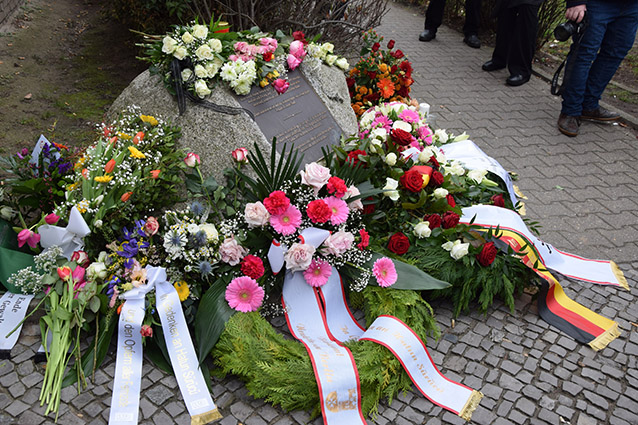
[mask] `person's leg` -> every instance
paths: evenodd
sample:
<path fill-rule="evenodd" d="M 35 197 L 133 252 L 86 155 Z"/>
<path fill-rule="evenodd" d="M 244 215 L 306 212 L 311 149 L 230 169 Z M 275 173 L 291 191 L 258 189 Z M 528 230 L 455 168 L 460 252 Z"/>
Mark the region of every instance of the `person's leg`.
<path fill-rule="evenodd" d="M 470 35 L 478 35 L 481 10 L 481 0 L 466 0 L 465 4 L 465 8 L 466 16 L 463 31 L 466 37 Z"/>
<path fill-rule="evenodd" d="M 599 101 L 604 90 L 634 43 L 638 26 L 638 2 L 628 2 L 624 3 L 612 3 L 604 6 L 611 12 L 614 17 L 607 25 L 607 30 L 604 35 L 599 53 L 591 67 L 585 88 L 582 106 L 583 110 L 590 111 L 599 109 Z M 598 2 L 593 2 L 594 7 L 598 7 Z"/>
<path fill-rule="evenodd" d="M 508 66 L 511 76 L 521 75 L 526 82 L 531 75 L 532 62 L 535 49 L 535 41 L 538 25 L 538 14 L 539 6 L 529 5 L 526 4 L 511 8 L 517 11 L 512 32 L 510 35 L 511 39 L 508 52 Z"/>
<path fill-rule="evenodd" d="M 431 0 L 426 11 L 426 17 L 424 26 L 426 30 L 429 30 L 435 33 L 442 22 L 444 12 L 445 4 L 445 0 Z"/>
<path fill-rule="evenodd" d="M 604 13 L 605 7 L 604 1 L 591 0 L 587 3 L 588 11 L 587 15 L 588 23 L 583 35 L 578 49 L 572 49 L 567 58 L 566 69 L 570 70 L 569 75 L 565 75 L 563 80 L 562 103 L 561 113 L 568 116 L 579 117 L 582 112 L 585 90 L 591 67 L 596 58 L 607 28 L 609 17 Z"/>
<path fill-rule="evenodd" d="M 498 12 L 497 23 L 497 30 L 494 51 L 492 57 L 492 61 L 495 65 L 506 66 L 508 61 L 508 52 L 510 48 L 511 35 L 513 31 L 514 27 L 515 14 L 511 8 L 503 8 Z"/>

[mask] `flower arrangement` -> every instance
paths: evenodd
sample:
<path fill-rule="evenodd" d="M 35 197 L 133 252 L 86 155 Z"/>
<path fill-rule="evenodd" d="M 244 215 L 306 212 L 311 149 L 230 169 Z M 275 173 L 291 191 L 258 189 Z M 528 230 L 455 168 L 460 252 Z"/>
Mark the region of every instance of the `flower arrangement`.
<path fill-rule="evenodd" d="M 387 44 L 387 51 L 381 48 L 382 38 L 374 30 L 370 30 L 363 35 L 364 46 L 361 51 L 360 59 L 350 71 L 347 81 L 350 93 L 352 106 L 358 117 L 369 108 L 381 103 L 395 101 L 410 101 L 410 87 L 413 83 L 412 74 L 412 67 L 410 62 L 401 50 L 394 49 L 395 43 L 392 39 Z"/>
<path fill-rule="evenodd" d="M 147 56 L 146 60 L 152 64 L 151 70 L 162 75 L 169 90 L 174 90 L 175 76 L 171 72 L 171 67 L 174 60 L 178 60 L 180 65 L 179 79 L 183 82 L 184 88 L 198 99 L 203 99 L 208 96 L 215 85 L 221 82 L 228 86 L 238 95 L 247 95 L 255 84 L 259 84 L 262 88 L 270 85 L 280 94 L 285 92 L 289 85 L 287 81 L 287 72 L 295 70 L 302 62 L 323 63 L 340 67 L 344 71 L 348 69 L 347 60 L 334 54 L 334 46 L 330 43 L 320 44 L 307 40 L 303 32 L 298 31 L 287 37 L 280 30 L 274 34 L 262 32 L 256 28 L 240 32 L 229 32 L 226 24 L 212 20 L 209 25 L 202 25 L 195 22 L 188 25 L 174 27 L 172 31 L 162 37 L 146 36 L 152 43 L 145 44 Z"/>

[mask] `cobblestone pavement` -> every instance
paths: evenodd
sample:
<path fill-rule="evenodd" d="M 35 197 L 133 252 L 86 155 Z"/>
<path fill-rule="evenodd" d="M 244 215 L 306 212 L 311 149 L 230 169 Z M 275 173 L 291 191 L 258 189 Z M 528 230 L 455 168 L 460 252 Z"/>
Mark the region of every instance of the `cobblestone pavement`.
<path fill-rule="evenodd" d="M 578 138 L 566 138 L 555 128 L 560 106 L 559 99 L 550 95 L 548 83 L 534 77 L 525 85 L 513 89 L 504 84 L 507 72 L 484 73 L 479 66 L 491 56 L 490 48 L 472 49 L 462 43 L 462 35 L 442 26 L 433 42 L 421 43 L 416 39 L 423 26 L 423 14 L 393 4 L 378 32 L 397 41 L 396 46 L 408 54 L 415 68 L 413 96 L 430 104 L 438 126 L 458 134 L 466 130 L 475 142 L 508 169 L 519 173 L 518 185 L 526 196 L 527 216 L 541 223 L 541 238 L 560 249 L 591 258 L 614 259 L 627 275 L 632 292 L 562 280 L 567 294 L 583 305 L 618 322 L 623 335 L 599 353 L 552 329 L 538 317 L 536 305 L 526 294 L 517 301 L 515 314 L 497 304 L 484 316 L 476 313 L 460 316 L 453 327 L 450 305 L 443 303 L 433 303 L 443 337 L 438 341 L 426 341 L 435 362 L 446 376 L 483 392 L 485 396 L 472 418 L 474 424 L 564 424 L 581 425 L 604 424 L 621 425 L 638 424 L 638 337 L 636 296 L 638 239 L 638 139 L 623 126 L 584 123 Z M 53 422 L 37 403 L 43 368 L 30 359 L 38 345 L 39 329 L 32 323 L 26 326 L 11 361 L 0 361 L 0 424 L 30 425 Z M 222 425 L 301 424 L 309 422 L 309 414 L 301 411 L 286 413 L 250 396 L 241 382 L 231 377 L 214 383 L 213 395 L 224 416 Z M 174 378 L 145 363 L 139 421 L 144 424 L 186 424 L 190 423 Z M 108 420 L 114 362 L 111 357 L 86 390 L 79 395 L 73 387 L 63 390 L 59 424 L 105 424 Z M 368 422 L 378 424 L 461 424 L 465 422 L 412 391 L 380 407 L 380 415 Z M 320 417 L 309 423 L 320 425 Z"/>

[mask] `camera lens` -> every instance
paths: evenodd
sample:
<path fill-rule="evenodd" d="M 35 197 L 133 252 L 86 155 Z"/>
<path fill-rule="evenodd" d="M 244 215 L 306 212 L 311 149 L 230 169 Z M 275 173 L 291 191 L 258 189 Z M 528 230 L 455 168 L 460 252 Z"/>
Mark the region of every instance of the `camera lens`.
<path fill-rule="evenodd" d="M 557 26 L 554 30 L 554 37 L 559 41 L 563 42 L 567 40 L 574 34 L 576 29 L 574 25 L 570 20 Z"/>

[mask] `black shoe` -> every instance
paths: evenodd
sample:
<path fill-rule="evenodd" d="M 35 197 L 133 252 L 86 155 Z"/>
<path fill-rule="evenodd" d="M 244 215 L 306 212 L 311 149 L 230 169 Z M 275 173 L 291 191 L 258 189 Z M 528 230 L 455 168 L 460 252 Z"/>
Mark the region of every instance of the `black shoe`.
<path fill-rule="evenodd" d="M 492 60 L 488 61 L 482 65 L 482 69 L 485 71 L 490 72 L 497 70 L 504 69 L 506 65 L 501 65 L 497 63 Z"/>
<path fill-rule="evenodd" d="M 570 137 L 574 137 L 578 135 L 580 122 L 579 118 L 575 116 L 571 116 L 560 113 L 557 125 L 560 132 Z"/>
<path fill-rule="evenodd" d="M 428 29 L 425 29 L 419 36 L 419 41 L 428 42 L 436 38 L 436 32 L 433 31 Z"/>
<path fill-rule="evenodd" d="M 481 44 L 479 39 L 476 34 L 472 34 L 464 37 L 463 42 L 469 46 L 473 48 L 480 48 Z"/>
<path fill-rule="evenodd" d="M 620 115 L 616 112 L 610 111 L 602 107 L 592 110 L 583 110 L 581 114 L 581 119 L 586 120 L 600 122 L 607 122 L 616 121 L 620 119 Z"/>
<path fill-rule="evenodd" d="M 524 76 L 521 74 L 517 74 L 515 75 L 510 75 L 506 80 L 506 84 L 510 86 L 519 86 L 524 84 L 530 80 L 530 76 Z"/>

